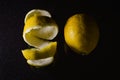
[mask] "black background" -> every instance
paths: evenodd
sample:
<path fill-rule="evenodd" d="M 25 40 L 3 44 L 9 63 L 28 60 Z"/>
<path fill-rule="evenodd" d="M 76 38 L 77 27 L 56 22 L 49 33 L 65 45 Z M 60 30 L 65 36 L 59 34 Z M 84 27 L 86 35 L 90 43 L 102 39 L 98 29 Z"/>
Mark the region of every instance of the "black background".
<path fill-rule="evenodd" d="M 33 0 L 22 0 L 14 1 L 8 0 L 10 1 L 0 1 L 0 80 L 60 80 L 71 79 L 75 80 L 77 79 L 81 79 L 81 73 L 84 75 L 88 75 L 92 73 L 94 73 L 101 72 L 102 74 L 110 71 L 113 70 L 111 66 L 113 62 L 112 63 L 111 57 L 112 59 L 112 46 L 111 48 L 112 42 L 112 36 L 111 38 L 112 32 L 111 23 L 112 17 L 111 19 L 112 13 L 112 3 L 110 0 L 108 1 L 97 0 L 95 1 L 88 0 L 90 1 L 80 0 L 58 0 L 48 0 L 50 1 L 44 0 L 37 0 L 39 1 Z M 49 66 L 37 69 L 28 65 L 26 61 L 22 55 L 21 50 L 29 47 L 24 41 L 22 37 L 22 32 L 24 24 L 24 18 L 27 12 L 33 9 L 44 9 L 50 12 L 52 16 L 53 19 L 55 20 L 59 27 L 59 33 L 56 38 L 58 42 L 58 48 L 57 53 L 55 57 L 55 62 Z M 86 56 L 82 56 L 75 53 L 69 49 L 65 43 L 63 34 L 64 26 L 68 18 L 77 13 L 87 13 L 94 17 L 96 21 L 98 24 L 100 31 L 100 39 L 97 47 L 96 48 L 90 55 Z"/>

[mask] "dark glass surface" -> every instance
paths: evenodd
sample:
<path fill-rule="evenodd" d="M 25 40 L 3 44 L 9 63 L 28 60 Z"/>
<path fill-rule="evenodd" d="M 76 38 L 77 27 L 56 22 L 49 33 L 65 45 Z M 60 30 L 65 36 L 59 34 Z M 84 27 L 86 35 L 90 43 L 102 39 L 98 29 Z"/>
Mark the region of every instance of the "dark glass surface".
<path fill-rule="evenodd" d="M 80 74 L 86 75 L 91 73 L 92 72 L 97 73 L 95 72 L 100 72 L 104 73 L 109 71 L 111 70 L 110 66 L 112 65 L 111 59 L 112 55 L 112 49 L 111 44 L 112 46 L 111 34 L 112 36 L 111 30 L 112 32 L 111 25 L 111 17 L 112 10 L 111 12 L 112 6 L 111 1 L 101 1 L 95 0 L 97 1 L 92 1 L 70 0 L 64 1 L 60 0 L 53 1 L 39 0 L 38 1 L 32 0 L 22 0 L 14 1 L 8 0 L 10 1 L 0 1 L 0 80 L 66 80 L 74 78 L 73 80 L 79 80 L 81 79 Z M 57 54 L 56 54 L 54 62 L 50 65 L 42 68 L 35 68 L 28 65 L 21 52 L 21 50 L 30 47 L 24 41 L 22 37 L 22 33 L 24 24 L 24 18 L 27 12 L 31 10 L 36 8 L 39 9 L 44 9 L 50 12 L 52 16 L 53 19 L 55 20 L 59 27 L 59 33 L 56 38 L 54 39 L 58 41 L 58 43 Z M 100 31 L 100 39 L 97 47 L 96 48 L 90 55 L 86 56 L 79 55 L 73 52 L 65 43 L 63 34 L 64 28 L 64 26 L 66 22 L 69 17 L 75 14 L 76 13 L 87 13 L 94 17 L 96 21 L 98 24 Z"/>

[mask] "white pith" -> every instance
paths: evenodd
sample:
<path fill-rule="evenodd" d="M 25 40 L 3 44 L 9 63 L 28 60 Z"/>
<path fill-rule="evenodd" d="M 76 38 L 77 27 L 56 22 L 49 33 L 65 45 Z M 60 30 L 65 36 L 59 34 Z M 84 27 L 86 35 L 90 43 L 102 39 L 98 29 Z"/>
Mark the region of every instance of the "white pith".
<path fill-rule="evenodd" d="M 43 26 L 38 25 L 36 26 L 30 27 L 30 28 L 26 30 L 23 34 L 23 38 L 26 43 L 31 46 L 35 47 L 36 49 L 40 49 L 45 47 L 46 46 L 50 44 L 48 43 L 52 42 L 50 40 L 54 39 L 58 33 L 58 29 L 57 25 Z M 27 63 L 34 66 L 44 66 L 49 64 L 53 62 L 54 58 L 54 55 L 53 57 L 43 58 L 45 59 L 31 60 L 27 60 Z M 26 14 L 24 21 L 24 23 L 26 23 L 27 17 L 31 14 L 33 13 L 33 15 L 35 11 L 38 13 L 40 13 L 40 16 L 46 16 L 51 18 L 51 15 L 48 11 L 44 10 L 34 9 L 30 11 Z M 35 34 L 29 37 L 32 37 L 32 41 L 31 39 L 30 41 L 31 38 L 27 38 L 27 36 L 30 32 L 31 34 L 31 32 Z"/>
<path fill-rule="evenodd" d="M 34 66 L 44 66 L 52 63 L 54 59 L 54 57 L 50 57 L 46 58 L 37 60 L 27 60 L 27 63 Z"/>
<path fill-rule="evenodd" d="M 23 38 L 25 42 L 31 46 L 35 46 L 33 47 L 39 48 L 43 47 L 49 44 L 50 41 L 48 40 L 51 40 L 55 38 L 58 33 L 58 30 L 57 26 L 49 26 L 43 27 L 39 26 L 35 26 L 35 27 L 27 29 L 26 32 L 23 33 Z M 32 41 L 32 43 L 28 40 L 32 40 L 28 38 L 27 40 L 27 33 L 28 35 L 31 31 L 32 33 L 32 31 L 36 33 L 34 33 L 35 35 L 30 36 L 34 38 L 33 40 L 35 41 Z"/>
<path fill-rule="evenodd" d="M 51 15 L 48 11 L 44 10 L 36 9 L 34 9 L 30 11 L 26 14 L 24 21 L 24 23 L 25 23 L 28 16 L 29 15 L 35 12 L 35 11 L 40 13 L 41 16 L 44 16 L 51 17 Z"/>

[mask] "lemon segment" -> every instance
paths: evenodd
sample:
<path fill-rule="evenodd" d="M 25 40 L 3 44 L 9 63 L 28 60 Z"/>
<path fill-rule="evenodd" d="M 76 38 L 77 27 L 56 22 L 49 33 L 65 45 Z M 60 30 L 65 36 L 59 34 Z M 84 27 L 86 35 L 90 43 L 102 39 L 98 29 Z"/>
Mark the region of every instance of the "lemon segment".
<path fill-rule="evenodd" d="M 72 16 L 68 19 L 66 24 L 64 28 L 64 34 L 65 40 L 68 46 L 75 52 L 80 54 L 87 55 L 93 51 L 97 45 L 99 38 L 99 31 L 98 27 L 96 23 L 93 19 L 93 18 L 89 16 L 86 14 L 76 14 Z"/>
<path fill-rule="evenodd" d="M 26 58 L 24 59 L 30 60 L 34 60 L 41 59 L 53 56 L 55 55 L 57 47 L 57 42 L 50 42 L 49 44 L 39 49 L 38 48 L 34 48 L 22 50 L 23 56 Z"/>

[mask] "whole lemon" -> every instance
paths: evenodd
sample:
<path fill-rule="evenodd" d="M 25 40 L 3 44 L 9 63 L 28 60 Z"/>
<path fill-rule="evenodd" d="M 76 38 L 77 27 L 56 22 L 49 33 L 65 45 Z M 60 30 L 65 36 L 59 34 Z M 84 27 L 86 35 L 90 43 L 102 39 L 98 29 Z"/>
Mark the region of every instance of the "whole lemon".
<path fill-rule="evenodd" d="M 87 55 L 93 51 L 97 45 L 99 38 L 99 29 L 94 19 L 92 18 L 94 17 L 92 17 L 87 14 L 80 13 L 82 14 L 76 14 L 72 16 L 68 19 L 64 28 L 64 34 L 65 40 L 68 46 L 75 52 L 80 54 Z"/>

